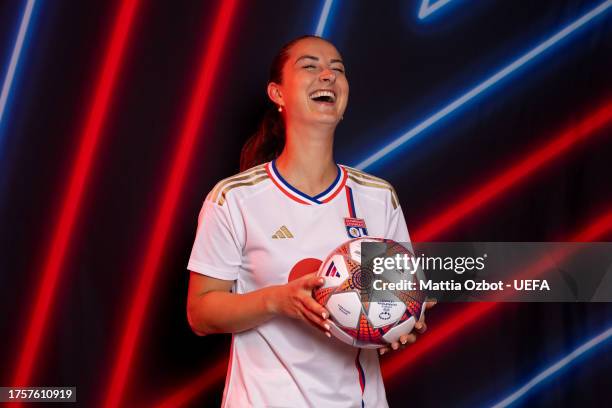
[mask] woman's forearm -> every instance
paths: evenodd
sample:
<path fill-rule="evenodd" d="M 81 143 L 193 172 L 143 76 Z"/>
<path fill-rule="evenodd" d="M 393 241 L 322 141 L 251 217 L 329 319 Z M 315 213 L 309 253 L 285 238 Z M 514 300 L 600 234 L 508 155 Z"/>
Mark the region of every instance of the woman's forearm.
<path fill-rule="evenodd" d="M 267 321 L 276 315 L 276 309 L 274 303 L 275 296 L 280 287 L 272 286 L 244 294 L 238 294 L 221 291 L 211 291 L 193 298 L 188 305 L 188 317 L 192 330 L 199 335 L 204 335 L 216 333 L 235 333 L 250 329 Z"/>

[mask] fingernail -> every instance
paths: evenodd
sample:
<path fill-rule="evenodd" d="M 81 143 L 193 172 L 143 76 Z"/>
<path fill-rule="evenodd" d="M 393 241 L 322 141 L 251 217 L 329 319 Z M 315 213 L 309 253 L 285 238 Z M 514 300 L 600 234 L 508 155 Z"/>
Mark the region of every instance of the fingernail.
<path fill-rule="evenodd" d="M 422 327 L 422 323 L 417 323 L 415 326 L 415 328 L 420 330 L 423 326 Z"/>
<path fill-rule="evenodd" d="M 332 337 L 330 332 L 325 332 L 325 335 L 329 338 L 331 338 Z"/>
<path fill-rule="evenodd" d="M 330 329 L 330 325 L 326 323 L 324 325 L 325 329 L 329 331 Z"/>
<path fill-rule="evenodd" d="M 379 353 L 380 355 L 384 355 L 386 351 L 387 350 L 381 349 L 380 348 Z"/>
<path fill-rule="evenodd" d="M 405 339 L 400 341 L 402 345 L 405 345 L 407 342 Z"/>
<path fill-rule="evenodd" d="M 326 312 L 322 312 L 322 315 L 323 319 L 327 319 L 327 313 Z"/>
<path fill-rule="evenodd" d="M 322 279 L 319 279 L 319 283 L 322 284 L 324 284 L 325 283 L 324 278 L 320 278 Z"/>

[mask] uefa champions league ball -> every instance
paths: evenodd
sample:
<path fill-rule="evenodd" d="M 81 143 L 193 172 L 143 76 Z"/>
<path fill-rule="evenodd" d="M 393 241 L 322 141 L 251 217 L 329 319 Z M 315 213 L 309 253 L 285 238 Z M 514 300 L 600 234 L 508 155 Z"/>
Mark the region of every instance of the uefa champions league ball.
<path fill-rule="evenodd" d="M 320 266 L 317 275 L 324 277 L 325 284 L 313 292 L 314 298 L 329 311 L 331 323 L 330 331 L 333 336 L 350 345 L 361 348 L 378 348 L 399 340 L 400 336 L 411 331 L 424 312 L 425 292 L 418 290 L 375 290 L 380 284 L 374 285 L 375 280 L 389 281 L 410 280 L 416 282 L 415 287 L 418 288 L 418 280 L 423 274 L 412 274 L 404 270 L 388 270 L 379 275 L 374 273 L 370 265 L 361 265 L 361 243 L 366 242 L 384 243 L 385 252 L 376 256 L 393 257 L 397 254 L 412 256 L 410 251 L 395 241 L 368 237 L 350 240 L 334 250 Z"/>

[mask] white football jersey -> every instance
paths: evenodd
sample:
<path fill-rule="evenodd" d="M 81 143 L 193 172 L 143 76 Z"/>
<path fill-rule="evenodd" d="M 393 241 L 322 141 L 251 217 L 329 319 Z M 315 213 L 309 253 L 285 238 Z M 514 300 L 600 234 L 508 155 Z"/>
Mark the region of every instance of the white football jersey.
<path fill-rule="evenodd" d="M 305 258 L 324 259 L 334 249 L 349 239 L 361 236 L 383 237 L 402 242 L 409 242 L 408 230 L 395 192 L 387 181 L 346 166 L 338 166 L 338 176 L 329 188 L 315 196 L 309 196 L 293 187 L 279 174 L 273 161 L 252 168 L 218 183 L 208 195 L 200 212 L 197 233 L 188 266 L 189 270 L 219 279 L 234 281 L 233 293 L 246 293 L 268 286 L 288 283 L 293 266 Z M 387 407 L 387 402 L 376 350 L 356 349 L 326 335 L 304 322 L 284 317 L 277 317 L 252 329 L 233 335 L 230 360 L 223 397 L 222 407 Z"/>

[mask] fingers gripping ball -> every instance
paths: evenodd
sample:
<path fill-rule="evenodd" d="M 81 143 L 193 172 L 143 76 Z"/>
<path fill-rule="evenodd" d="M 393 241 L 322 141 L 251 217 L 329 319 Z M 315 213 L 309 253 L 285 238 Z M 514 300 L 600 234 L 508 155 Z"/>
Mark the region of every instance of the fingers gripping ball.
<path fill-rule="evenodd" d="M 394 241 L 376 238 L 357 238 L 343 244 L 334 250 L 321 265 L 317 275 L 325 278 L 324 285 L 314 290 L 314 298 L 329 310 L 332 323 L 330 333 L 342 341 L 359 348 L 378 348 L 397 341 L 401 335 L 410 333 L 424 312 L 425 292 L 418 290 L 376 290 L 373 284 L 376 279 L 396 283 L 399 279 L 417 281 L 417 275 L 403 270 L 386 271 L 383 275 L 376 275 L 370 267 L 361 264 L 361 242 L 375 242 L 384 243 L 385 252 L 379 256 L 393 257 L 397 254 L 406 254 L 412 256 L 409 250 Z"/>

